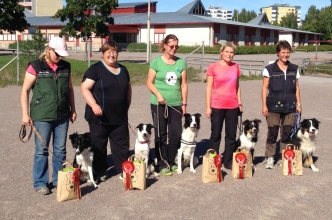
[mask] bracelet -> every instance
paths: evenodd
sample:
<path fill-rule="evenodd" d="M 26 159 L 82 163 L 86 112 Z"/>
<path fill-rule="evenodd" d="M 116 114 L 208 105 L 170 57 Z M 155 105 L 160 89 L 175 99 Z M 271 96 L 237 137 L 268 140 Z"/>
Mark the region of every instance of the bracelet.
<path fill-rule="evenodd" d="M 187 106 L 187 104 L 186 103 L 182 103 L 182 106 Z"/>
<path fill-rule="evenodd" d="M 301 106 L 301 104 L 299 103 L 297 103 L 297 106 Z"/>

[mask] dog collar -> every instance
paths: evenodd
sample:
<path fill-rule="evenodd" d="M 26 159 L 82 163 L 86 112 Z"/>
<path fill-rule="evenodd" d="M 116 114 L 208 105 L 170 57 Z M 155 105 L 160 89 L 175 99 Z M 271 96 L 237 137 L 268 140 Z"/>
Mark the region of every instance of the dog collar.
<path fill-rule="evenodd" d="M 137 141 L 141 144 L 146 144 L 150 141 L 148 140 L 146 141 L 141 141 L 143 142 L 139 141 Z"/>
<path fill-rule="evenodd" d="M 192 142 L 186 141 L 182 139 L 181 138 L 181 143 L 189 145 L 196 145 L 197 142 L 196 141 Z"/>

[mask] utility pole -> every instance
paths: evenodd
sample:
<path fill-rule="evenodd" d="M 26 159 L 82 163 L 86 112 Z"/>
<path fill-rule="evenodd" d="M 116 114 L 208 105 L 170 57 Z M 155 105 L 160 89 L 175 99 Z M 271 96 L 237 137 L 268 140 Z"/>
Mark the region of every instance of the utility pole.
<path fill-rule="evenodd" d="M 149 63 L 150 61 L 150 0 L 148 0 L 148 13 L 147 28 L 147 56 L 146 63 Z"/>

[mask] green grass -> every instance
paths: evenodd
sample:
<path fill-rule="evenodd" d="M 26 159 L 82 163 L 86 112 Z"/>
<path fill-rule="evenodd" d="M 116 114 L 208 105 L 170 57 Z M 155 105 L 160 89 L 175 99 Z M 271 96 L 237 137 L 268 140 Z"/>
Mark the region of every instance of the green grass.
<path fill-rule="evenodd" d="M 132 85 L 141 85 L 145 84 L 146 79 L 149 67 L 149 64 L 142 63 L 128 62 L 119 62 L 127 68 L 130 74 Z M 87 62 L 78 60 L 66 59 L 67 61 L 71 63 L 73 85 L 76 86 L 80 85 L 83 76 L 88 67 Z M 0 72 L 0 86 L 2 87 L 7 85 L 16 84 L 16 77 L 17 67 L 16 60 L 13 62 Z M 192 67 L 188 67 L 187 70 L 187 76 L 188 82 L 197 82 L 201 81 L 201 70 Z M 23 81 L 24 75 L 28 64 L 24 64 L 19 66 L 20 72 L 19 83 L 17 84 L 21 85 Z M 0 68 L 7 64 L 10 60 L 14 58 L 14 56 L 0 56 Z M 250 80 L 261 79 L 261 77 L 249 76 L 251 77 L 241 77 L 240 80 Z M 90 64 L 92 65 L 98 61 L 91 61 Z"/>

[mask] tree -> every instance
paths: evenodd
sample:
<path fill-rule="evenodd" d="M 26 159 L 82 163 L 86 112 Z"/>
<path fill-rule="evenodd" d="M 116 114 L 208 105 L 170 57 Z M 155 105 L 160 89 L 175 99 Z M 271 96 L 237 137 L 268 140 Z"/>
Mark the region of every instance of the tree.
<path fill-rule="evenodd" d="M 317 32 L 317 28 L 318 28 L 317 24 L 319 16 L 319 14 L 322 12 L 318 9 L 315 8 L 317 7 L 313 5 L 309 7 L 308 11 L 305 16 L 305 18 L 303 22 L 302 29 L 305 30 L 313 32 Z"/>
<path fill-rule="evenodd" d="M 24 6 L 22 6 L 18 4 L 19 0 L 0 0 L 0 12 L 1 10 L 0 17 L 0 34 L 2 34 L 4 30 L 10 32 L 11 34 L 15 33 L 15 31 L 23 32 L 25 28 L 26 28 L 30 25 L 26 22 L 24 11 Z"/>
<path fill-rule="evenodd" d="M 297 21 L 297 17 L 292 11 L 291 13 L 287 13 L 286 16 L 281 17 L 281 20 L 279 26 L 293 29 L 297 29 L 298 27 Z"/>
<path fill-rule="evenodd" d="M 232 20 L 246 23 L 247 22 L 255 18 L 256 16 L 257 18 L 257 14 L 253 10 L 251 11 L 247 11 L 244 7 L 239 14 L 239 11 L 235 9 L 234 11 Z"/>
<path fill-rule="evenodd" d="M 118 0 L 66 0 L 66 6 L 62 9 L 58 10 L 54 17 L 55 18 L 59 18 L 62 22 L 67 21 L 66 25 L 61 29 L 60 36 L 67 35 L 77 38 L 83 38 L 85 42 L 90 38 L 93 34 L 98 37 L 104 37 L 109 36 L 110 33 L 107 24 L 114 24 L 114 20 L 111 16 L 111 10 L 118 7 Z M 87 42 L 85 49 L 86 53 L 86 59 L 88 55 L 87 50 Z"/>
<path fill-rule="evenodd" d="M 327 6 L 329 7 L 322 8 L 320 15 L 319 13 L 318 21 L 318 25 L 317 23 L 318 28 L 320 31 L 319 33 L 323 34 L 322 38 L 324 39 L 322 40 L 327 40 L 331 39 L 332 29 L 332 6 Z"/>

